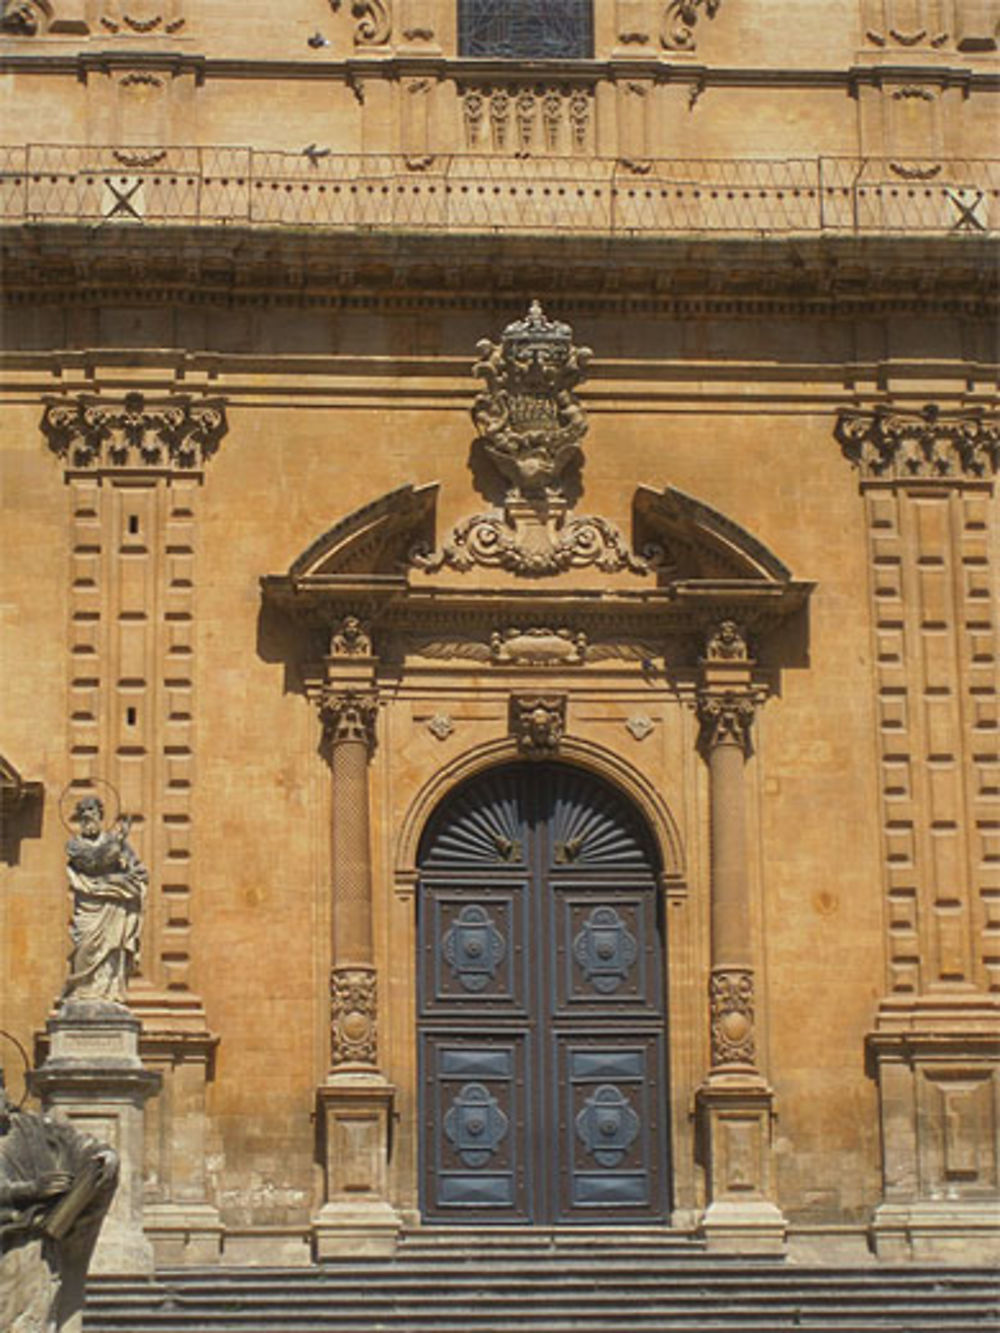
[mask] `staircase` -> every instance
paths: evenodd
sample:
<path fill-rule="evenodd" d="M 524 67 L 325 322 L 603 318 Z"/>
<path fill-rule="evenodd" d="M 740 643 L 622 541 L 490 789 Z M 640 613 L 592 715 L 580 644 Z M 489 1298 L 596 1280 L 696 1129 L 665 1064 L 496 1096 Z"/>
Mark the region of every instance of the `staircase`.
<path fill-rule="evenodd" d="M 926 1266 L 851 1268 L 794 1267 L 777 1260 L 707 1254 L 698 1243 L 649 1233 L 596 1232 L 492 1234 L 468 1230 L 410 1234 L 392 1259 L 357 1259 L 328 1263 L 317 1269 L 213 1268 L 161 1271 L 153 1278 L 95 1278 L 89 1283 L 83 1333 L 674 1333 L 776 1333 L 780 1330 L 836 1330 L 840 1333 L 979 1333 L 1000 1329 L 1000 1274 L 983 1269 Z"/>

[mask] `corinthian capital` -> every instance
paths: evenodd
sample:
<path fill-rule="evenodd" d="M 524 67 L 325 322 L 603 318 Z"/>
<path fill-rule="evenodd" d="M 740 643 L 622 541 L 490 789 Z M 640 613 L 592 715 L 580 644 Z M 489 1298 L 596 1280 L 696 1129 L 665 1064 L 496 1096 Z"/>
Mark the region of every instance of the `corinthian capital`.
<path fill-rule="evenodd" d="M 995 475 L 1000 465 L 1000 422 L 978 407 L 964 410 L 946 410 L 933 403 L 917 410 L 880 406 L 872 410 L 842 409 L 834 433 L 846 457 L 859 469 L 863 480 L 907 480 L 911 479 L 988 478 Z"/>
<path fill-rule="evenodd" d="M 755 698 L 748 693 L 729 692 L 704 694 L 698 699 L 698 714 L 701 725 L 701 745 L 708 751 L 720 745 L 731 745 L 740 747 L 745 754 L 749 754 L 751 746 L 751 729 L 755 713 Z"/>
<path fill-rule="evenodd" d="M 365 744 L 370 751 L 375 746 L 375 732 L 378 709 L 378 696 L 373 692 L 364 692 L 353 690 L 338 691 L 328 690 L 322 696 L 319 707 L 325 734 L 331 744 L 354 742 Z"/>

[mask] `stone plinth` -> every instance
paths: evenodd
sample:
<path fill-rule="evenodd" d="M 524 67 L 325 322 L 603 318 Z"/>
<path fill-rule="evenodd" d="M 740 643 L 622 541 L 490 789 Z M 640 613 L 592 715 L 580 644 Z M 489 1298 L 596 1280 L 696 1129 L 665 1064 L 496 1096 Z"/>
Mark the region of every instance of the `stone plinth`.
<path fill-rule="evenodd" d="M 153 1271 L 153 1250 L 143 1231 L 143 1122 L 145 1101 L 160 1088 L 160 1076 L 144 1069 L 137 1054 L 141 1023 L 123 1007 L 109 1002 L 79 1001 L 66 1003 L 47 1024 L 50 1046 L 45 1063 L 32 1074 L 32 1087 L 40 1097 L 45 1111 L 114 1148 L 120 1159 L 120 1183 L 104 1223 L 90 1267 L 94 1273 L 144 1273 Z"/>
<path fill-rule="evenodd" d="M 709 1203 L 700 1227 L 711 1249 L 750 1253 L 776 1253 L 784 1250 L 788 1223 L 773 1200 L 771 1137 L 773 1113 L 773 1092 L 759 1074 L 737 1072 L 711 1074 L 697 1094 L 702 1140 L 706 1148 Z"/>
<path fill-rule="evenodd" d="M 395 1088 L 376 1077 L 339 1075 L 318 1089 L 318 1114 L 321 1128 L 325 1171 L 325 1202 L 313 1222 L 315 1257 L 320 1260 L 349 1256 L 391 1254 L 396 1246 L 402 1220 L 387 1200 L 387 1170 L 390 1124 Z"/>

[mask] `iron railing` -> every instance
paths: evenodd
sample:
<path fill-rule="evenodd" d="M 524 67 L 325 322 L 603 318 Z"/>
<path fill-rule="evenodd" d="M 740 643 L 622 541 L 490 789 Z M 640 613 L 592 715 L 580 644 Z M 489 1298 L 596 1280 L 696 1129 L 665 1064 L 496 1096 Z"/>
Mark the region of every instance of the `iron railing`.
<path fill-rule="evenodd" d="M 102 147 L 32 144 L 0 149 L 0 218 L 2 222 L 281 227 L 363 231 L 453 230 L 462 232 L 575 233 L 658 236 L 701 234 L 984 234 L 996 231 L 1000 217 L 1000 160 L 974 159 L 909 164 L 880 158 L 720 159 L 656 160 L 631 163 L 590 157 L 504 158 L 455 154 L 414 159 L 396 155 L 340 155 L 315 150 L 293 153 L 234 147 Z"/>

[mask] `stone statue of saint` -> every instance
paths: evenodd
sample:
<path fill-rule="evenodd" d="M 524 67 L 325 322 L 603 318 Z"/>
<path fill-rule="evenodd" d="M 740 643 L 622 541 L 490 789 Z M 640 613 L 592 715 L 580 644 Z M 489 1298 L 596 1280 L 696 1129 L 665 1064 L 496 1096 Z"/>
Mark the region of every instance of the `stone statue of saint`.
<path fill-rule="evenodd" d="M 9 1104 L 0 1072 L 0 1327 L 7 1333 L 69 1333 L 79 1328 L 86 1268 L 118 1179 L 118 1155 L 67 1125 L 33 1112 L 18 1112 Z"/>
<path fill-rule="evenodd" d="M 139 952 L 141 920 L 149 874 L 127 840 L 131 820 L 120 818 L 110 830 L 103 829 L 104 807 L 98 796 L 87 796 L 78 802 L 72 819 L 80 832 L 67 843 L 68 879 L 75 898 L 71 934 L 70 974 L 63 992 L 62 1001 L 94 1000 L 125 1004 L 127 980 L 136 967 Z"/>

